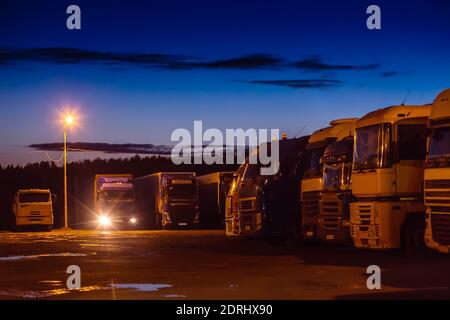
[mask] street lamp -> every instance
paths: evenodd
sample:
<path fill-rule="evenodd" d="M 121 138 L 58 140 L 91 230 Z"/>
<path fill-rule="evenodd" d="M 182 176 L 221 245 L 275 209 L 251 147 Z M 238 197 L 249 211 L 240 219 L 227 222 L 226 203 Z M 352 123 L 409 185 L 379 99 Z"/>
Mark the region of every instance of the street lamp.
<path fill-rule="evenodd" d="M 73 124 L 75 119 L 72 115 L 67 115 L 65 116 L 64 135 L 64 187 L 64 228 L 67 229 L 69 228 L 68 223 L 68 209 L 67 188 L 67 129 Z"/>

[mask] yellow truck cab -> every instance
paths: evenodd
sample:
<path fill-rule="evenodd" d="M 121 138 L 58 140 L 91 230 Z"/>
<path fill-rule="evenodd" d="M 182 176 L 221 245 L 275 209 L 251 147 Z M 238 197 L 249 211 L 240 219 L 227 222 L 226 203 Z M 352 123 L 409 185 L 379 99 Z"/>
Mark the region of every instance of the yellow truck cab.
<path fill-rule="evenodd" d="M 14 198 L 13 207 L 13 211 L 15 218 L 15 228 L 34 226 L 40 226 L 50 230 L 54 223 L 52 199 L 52 195 L 48 189 L 19 189 Z"/>
<path fill-rule="evenodd" d="M 330 122 L 330 126 L 316 131 L 310 136 L 306 150 L 306 163 L 303 177 L 301 181 L 301 193 L 300 198 L 301 204 L 302 226 L 302 237 L 305 239 L 318 239 L 318 231 L 320 207 L 320 193 L 322 190 L 322 165 L 320 161 L 324 153 L 326 147 L 332 143 L 347 137 L 351 136 L 356 118 L 350 118 L 348 119 L 339 119 Z"/>
<path fill-rule="evenodd" d="M 429 119 L 429 126 L 430 136 L 428 142 L 428 152 L 425 171 L 424 192 L 425 203 L 427 207 L 426 212 L 426 222 L 425 241 L 427 246 L 432 249 L 437 250 L 443 253 L 449 253 L 450 249 L 450 89 L 448 89 L 439 94 L 433 103 Z"/>
<path fill-rule="evenodd" d="M 318 233 L 319 240 L 326 243 L 348 244 L 352 244 L 352 240 L 350 236 L 350 209 L 349 205 L 352 200 L 351 185 L 351 178 L 354 138 L 351 136 L 335 142 L 327 147 L 321 160 L 323 167 L 323 181 L 322 190 L 320 194 L 320 209 Z"/>
<path fill-rule="evenodd" d="M 350 225 L 351 235 L 356 247 L 374 249 L 399 249 L 403 247 L 409 253 L 425 247 L 424 240 L 425 207 L 423 203 L 422 189 L 426 148 L 426 126 L 431 109 L 431 105 L 419 106 L 400 105 L 380 109 L 369 113 L 357 121 L 355 128 L 355 139 L 352 178 L 352 191 L 356 200 L 350 204 Z"/>
<path fill-rule="evenodd" d="M 234 173 L 232 182 L 226 199 L 225 206 L 225 230 L 227 236 L 238 236 L 240 227 L 239 222 L 239 196 L 240 184 L 243 178 L 243 175 L 248 164 L 248 157 L 240 166 L 236 172 Z"/>

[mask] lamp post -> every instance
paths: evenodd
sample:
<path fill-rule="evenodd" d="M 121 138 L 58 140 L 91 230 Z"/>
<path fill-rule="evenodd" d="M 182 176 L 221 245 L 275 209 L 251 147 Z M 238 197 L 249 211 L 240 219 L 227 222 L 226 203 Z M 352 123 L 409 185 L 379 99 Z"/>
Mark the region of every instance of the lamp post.
<path fill-rule="evenodd" d="M 64 160 L 64 229 L 68 229 L 69 228 L 68 221 L 68 207 L 67 186 L 67 130 L 74 121 L 74 120 L 73 116 L 69 115 L 68 114 L 65 118 L 64 135 L 64 156 L 63 154 Z"/>

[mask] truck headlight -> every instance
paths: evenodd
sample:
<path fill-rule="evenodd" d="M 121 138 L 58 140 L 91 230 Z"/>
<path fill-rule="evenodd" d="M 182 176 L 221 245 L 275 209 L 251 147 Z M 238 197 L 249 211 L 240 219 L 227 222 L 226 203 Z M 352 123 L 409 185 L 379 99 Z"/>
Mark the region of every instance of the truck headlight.
<path fill-rule="evenodd" d="M 165 223 L 169 224 L 171 223 L 171 219 L 169 214 L 168 212 L 164 212 L 163 215 L 163 219 L 165 222 Z"/>
<path fill-rule="evenodd" d="M 98 221 L 101 226 L 106 227 L 111 225 L 111 220 L 108 216 L 104 215 L 100 215 L 98 219 Z"/>

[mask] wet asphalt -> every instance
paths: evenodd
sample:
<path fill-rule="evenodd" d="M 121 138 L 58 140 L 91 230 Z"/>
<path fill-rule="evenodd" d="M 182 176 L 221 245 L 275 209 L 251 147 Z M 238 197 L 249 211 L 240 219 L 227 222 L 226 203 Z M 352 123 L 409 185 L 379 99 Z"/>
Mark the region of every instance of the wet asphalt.
<path fill-rule="evenodd" d="M 0 232 L 0 299 L 270 299 L 450 299 L 450 256 L 435 254 L 413 257 L 407 257 L 398 252 L 377 252 L 360 250 L 350 247 L 329 246 L 314 244 L 288 247 L 261 239 L 226 238 L 223 231 L 216 230 L 130 231 L 56 231 L 49 232 Z M 381 269 L 381 289 L 369 290 L 366 283 L 369 276 L 366 271 L 369 265 L 378 265 Z M 80 268 L 81 288 L 77 289 L 67 289 L 68 269 L 73 264 Z"/>

